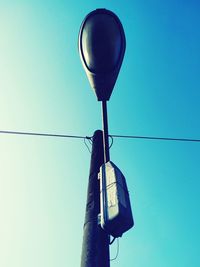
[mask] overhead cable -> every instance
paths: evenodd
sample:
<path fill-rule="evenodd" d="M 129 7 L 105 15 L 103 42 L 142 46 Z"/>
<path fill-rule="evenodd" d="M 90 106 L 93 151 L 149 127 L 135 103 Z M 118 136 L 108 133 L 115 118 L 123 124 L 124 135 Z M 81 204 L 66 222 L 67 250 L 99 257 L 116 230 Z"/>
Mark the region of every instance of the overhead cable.
<path fill-rule="evenodd" d="M 60 134 L 48 133 L 30 132 L 14 131 L 0 130 L 0 134 L 20 135 L 38 136 L 49 137 L 65 138 L 84 139 L 92 140 L 92 135 L 91 137 L 87 136 L 74 135 Z M 167 141 L 173 141 L 192 142 L 200 142 L 200 139 L 184 138 L 180 138 L 164 137 L 148 136 L 130 135 L 118 135 L 113 134 L 109 135 L 111 138 L 138 139 L 154 140 Z"/>
<path fill-rule="evenodd" d="M 196 139 L 184 138 L 179 138 L 163 137 L 148 136 L 144 136 L 128 135 L 109 135 L 112 136 L 114 138 L 121 138 L 138 139 L 142 139 L 153 140 L 170 141 L 174 141 L 191 142 L 200 142 L 200 139 Z"/>
<path fill-rule="evenodd" d="M 0 134 L 6 134 L 17 135 L 21 135 L 38 136 L 51 137 L 68 138 L 85 139 L 90 139 L 90 137 L 84 136 L 72 135 L 58 134 L 46 133 L 30 132 L 13 131 L 0 131 Z"/>

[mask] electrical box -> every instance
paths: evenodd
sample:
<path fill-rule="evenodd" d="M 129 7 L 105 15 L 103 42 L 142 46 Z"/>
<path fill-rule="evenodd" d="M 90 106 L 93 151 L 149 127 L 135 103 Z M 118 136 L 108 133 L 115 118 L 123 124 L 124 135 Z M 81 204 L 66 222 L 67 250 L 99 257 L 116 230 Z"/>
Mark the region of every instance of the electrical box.
<path fill-rule="evenodd" d="M 113 162 L 109 161 L 101 166 L 99 175 L 100 181 L 100 190 L 101 220 L 101 227 L 110 235 L 114 237 L 120 237 L 125 232 L 129 230 L 134 224 L 130 203 L 129 194 L 124 176 L 117 166 Z"/>

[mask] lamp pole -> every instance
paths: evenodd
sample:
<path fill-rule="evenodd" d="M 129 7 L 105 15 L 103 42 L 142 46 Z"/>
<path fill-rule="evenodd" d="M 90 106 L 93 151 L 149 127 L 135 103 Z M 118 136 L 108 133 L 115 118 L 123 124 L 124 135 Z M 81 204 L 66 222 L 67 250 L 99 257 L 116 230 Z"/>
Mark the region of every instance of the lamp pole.
<path fill-rule="evenodd" d="M 121 23 L 118 17 L 111 11 L 104 9 L 96 9 L 88 14 L 83 21 L 79 33 L 79 52 L 81 60 L 90 84 L 94 90 L 97 97 L 97 100 L 102 102 L 103 139 L 101 130 L 101 139 L 97 130 L 94 135 L 91 162 L 86 211 L 81 262 L 81 267 L 110 267 L 109 250 L 110 235 L 103 229 L 100 223 L 100 202 L 100 182 L 98 178 L 98 173 L 102 164 L 110 161 L 109 148 L 108 120 L 107 113 L 107 102 L 110 98 L 121 67 L 125 51 L 126 44 L 124 31 Z M 95 172 L 91 171 L 95 168 Z"/>
<path fill-rule="evenodd" d="M 109 101 L 111 95 L 120 70 L 125 51 L 126 43 L 123 27 L 118 17 L 111 11 L 104 9 L 96 9 L 88 14 L 83 21 L 79 33 L 79 51 L 81 60 L 91 86 L 94 90 L 97 97 L 98 101 L 102 101 L 102 107 L 104 146 L 104 162 L 106 163 L 110 160 L 109 151 L 107 108 L 107 101 Z"/>
<path fill-rule="evenodd" d="M 108 128 L 108 124 L 107 107 L 107 101 L 102 101 L 102 113 L 103 129 L 103 138 L 104 154 L 104 163 L 108 162 L 109 161 L 110 161 L 109 144 L 109 139 Z"/>

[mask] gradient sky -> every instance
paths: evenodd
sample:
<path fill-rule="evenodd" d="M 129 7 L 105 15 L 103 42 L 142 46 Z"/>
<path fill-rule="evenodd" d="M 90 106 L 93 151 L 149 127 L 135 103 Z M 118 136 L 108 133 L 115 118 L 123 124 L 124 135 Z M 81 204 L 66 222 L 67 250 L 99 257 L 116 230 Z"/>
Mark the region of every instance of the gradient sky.
<path fill-rule="evenodd" d="M 200 138 L 200 80 L 199 76 L 200 62 L 200 32 L 199 1 L 173 0 L 164 1 L 148 0 L 99 1 L 95 0 L 77 1 L 0 0 L 0 130 L 58 133 L 91 136 L 96 129 L 101 129 L 101 112 L 100 105 L 90 87 L 79 58 L 77 45 L 79 28 L 83 19 L 90 11 L 102 7 L 112 10 L 118 15 L 124 27 L 127 43 L 125 58 L 114 90 L 108 106 L 110 134 L 161 136 L 180 138 Z M 80 265 L 82 238 L 90 155 L 82 140 L 49 138 L 45 137 L 15 136 L 0 134 L 0 267 L 75 267 Z M 125 234 L 119 241 L 119 257 L 110 264 L 117 267 L 200 267 L 199 227 L 200 223 L 199 205 L 200 201 L 200 143 L 115 139 L 111 151 L 111 159 L 125 174 L 129 188 L 135 222 L 135 227 Z M 115 257 L 118 244 L 114 243 L 111 248 L 111 257 Z"/>

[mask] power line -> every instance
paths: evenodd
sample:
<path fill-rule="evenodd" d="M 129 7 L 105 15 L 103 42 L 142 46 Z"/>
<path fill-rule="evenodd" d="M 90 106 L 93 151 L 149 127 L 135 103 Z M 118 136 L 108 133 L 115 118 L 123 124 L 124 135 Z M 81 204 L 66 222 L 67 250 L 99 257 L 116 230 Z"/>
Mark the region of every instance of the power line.
<path fill-rule="evenodd" d="M 86 139 L 91 140 L 92 138 L 93 137 L 76 135 L 59 134 L 47 133 L 31 132 L 13 131 L 0 130 L 0 134 L 20 135 L 37 136 L 48 137 L 67 138 L 82 139 Z M 151 136 L 147 136 L 129 135 L 115 135 L 111 134 L 113 135 L 108 135 L 112 138 L 118 138 L 137 139 L 155 140 L 166 141 L 173 141 L 192 142 L 200 142 L 200 139 L 181 138 L 162 137 Z"/>
<path fill-rule="evenodd" d="M 0 131 L 0 134 L 4 134 L 17 135 L 22 135 L 37 136 L 50 137 L 67 138 L 86 139 L 90 139 L 90 137 L 84 136 L 72 135 L 58 134 L 46 133 L 30 132 L 13 131 Z"/>
<path fill-rule="evenodd" d="M 174 141 L 191 142 L 200 142 L 200 139 L 196 139 L 184 138 L 177 138 L 163 137 L 147 136 L 143 136 L 127 135 L 109 135 L 112 136 L 114 138 L 121 138 L 138 139 L 142 139 L 153 140 L 170 141 Z"/>

